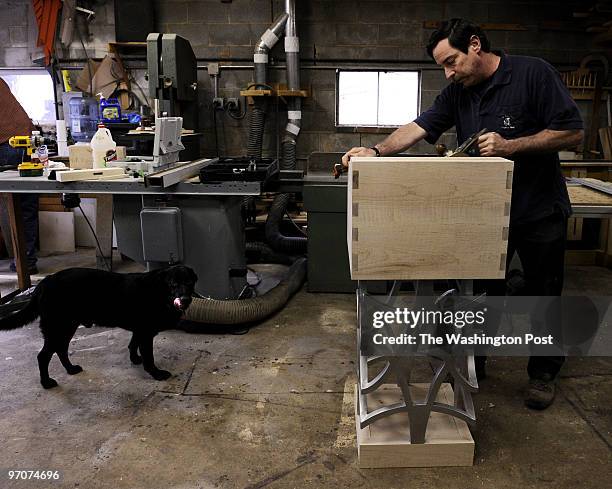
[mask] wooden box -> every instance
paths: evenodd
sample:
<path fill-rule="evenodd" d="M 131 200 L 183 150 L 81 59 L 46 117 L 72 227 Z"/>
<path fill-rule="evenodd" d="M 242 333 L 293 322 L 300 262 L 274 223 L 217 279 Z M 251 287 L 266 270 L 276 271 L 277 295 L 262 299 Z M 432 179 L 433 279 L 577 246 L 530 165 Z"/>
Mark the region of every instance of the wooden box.
<path fill-rule="evenodd" d="M 432 412 L 428 425 L 424 444 L 411 444 L 409 424 L 407 413 L 398 413 L 378 420 L 361 430 L 357 421 L 357 434 L 358 462 L 360 468 L 417 467 L 452 466 L 473 466 L 475 444 L 466 422 L 446 414 Z M 401 390 L 395 385 L 384 385 L 368 396 L 368 403 L 373 409 L 383 405 L 388 405 L 402 401 Z M 443 383 L 435 400 L 445 404 L 453 404 L 453 390 L 449 383 Z M 417 398 L 424 398 L 429 384 L 411 384 L 411 393 Z M 356 419 L 360 418 L 356 412 Z"/>
<path fill-rule="evenodd" d="M 507 245 L 512 183 L 513 162 L 502 158 L 484 157 L 384 157 L 380 158 L 352 158 L 349 172 L 347 218 L 347 239 L 352 280 L 473 279 L 496 279 L 504 277 Z"/>

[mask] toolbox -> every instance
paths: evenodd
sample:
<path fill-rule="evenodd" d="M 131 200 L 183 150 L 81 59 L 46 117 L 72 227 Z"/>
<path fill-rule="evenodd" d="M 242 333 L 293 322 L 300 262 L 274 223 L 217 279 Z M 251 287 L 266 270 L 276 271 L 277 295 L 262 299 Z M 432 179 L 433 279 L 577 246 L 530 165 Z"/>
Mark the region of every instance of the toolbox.
<path fill-rule="evenodd" d="M 243 157 L 223 157 L 203 167 L 200 171 L 200 183 L 208 183 L 234 181 L 262 182 L 264 184 L 279 177 L 279 164 L 277 159 L 267 158 L 257 158 L 245 156 Z"/>

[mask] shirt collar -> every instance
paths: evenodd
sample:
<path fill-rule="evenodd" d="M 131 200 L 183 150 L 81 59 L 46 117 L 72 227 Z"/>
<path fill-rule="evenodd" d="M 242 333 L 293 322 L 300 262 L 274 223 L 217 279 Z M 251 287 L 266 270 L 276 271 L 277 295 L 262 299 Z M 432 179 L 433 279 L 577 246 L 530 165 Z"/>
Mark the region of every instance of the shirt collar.
<path fill-rule="evenodd" d="M 491 83 L 493 85 L 505 85 L 511 82 L 512 67 L 512 63 L 510 58 L 502 51 L 493 51 L 493 54 L 500 56 L 500 63 L 496 71 L 493 76 Z"/>

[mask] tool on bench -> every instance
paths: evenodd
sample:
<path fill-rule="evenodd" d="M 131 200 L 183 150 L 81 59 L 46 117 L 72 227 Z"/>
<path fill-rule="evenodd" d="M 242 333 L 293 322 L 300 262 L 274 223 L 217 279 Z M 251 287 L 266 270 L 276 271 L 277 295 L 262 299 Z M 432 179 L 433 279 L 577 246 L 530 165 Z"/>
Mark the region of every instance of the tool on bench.
<path fill-rule="evenodd" d="M 472 147 L 478 141 L 479 137 L 489 131 L 485 127 L 483 129 L 473 134 L 464 141 L 458 148 L 446 156 L 450 157 L 469 156 L 468 152 Z"/>
<path fill-rule="evenodd" d="M 335 163 L 333 169 L 333 174 L 335 179 L 338 179 L 341 175 L 343 173 L 347 172 L 348 170 L 349 169 L 340 163 Z"/>

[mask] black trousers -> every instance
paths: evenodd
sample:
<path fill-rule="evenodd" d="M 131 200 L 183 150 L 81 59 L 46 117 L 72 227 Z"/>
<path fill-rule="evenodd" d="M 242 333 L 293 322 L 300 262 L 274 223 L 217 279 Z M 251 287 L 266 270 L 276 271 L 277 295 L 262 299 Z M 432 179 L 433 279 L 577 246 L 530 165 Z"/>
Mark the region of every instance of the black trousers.
<path fill-rule="evenodd" d="M 550 216 L 533 222 L 510 226 L 506 267 L 506 275 L 513 256 L 516 251 L 521 261 L 526 286 L 520 291 L 520 295 L 531 296 L 560 296 L 563 288 L 564 272 L 564 263 L 567 227 L 567 217 L 561 211 Z M 551 380 L 555 378 L 565 360 L 563 356 L 548 357 L 540 356 L 533 356 L 529 358 L 528 369 L 529 378 L 545 380 Z M 506 280 L 491 280 L 489 281 L 479 281 L 474 285 L 479 290 L 484 290 L 488 295 L 501 296 L 506 294 Z M 485 362 L 485 357 L 478 357 L 476 362 L 481 363 Z"/>
<path fill-rule="evenodd" d="M 39 198 L 39 194 L 20 194 L 20 198 L 25 240 L 25 244 L 27 259 L 27 263 L 30 267 L 36 265 L 37 259 L 36 245 L 38 236 L 38 220 Z M 22 162 L 24 150 L 21 148 L 12 148 L 7 142 L 0 145 L 0 166 L 9 165 L 17 165 Z M 10 257 L 13 257 L 12 239 L 8 214 L 4 199 L 0 203 L 0 224 Z"/>

